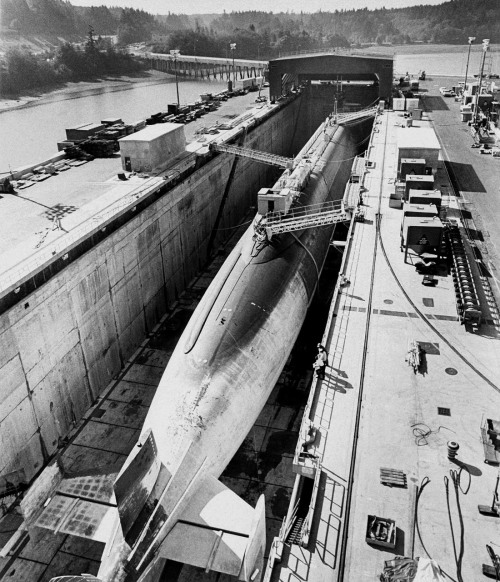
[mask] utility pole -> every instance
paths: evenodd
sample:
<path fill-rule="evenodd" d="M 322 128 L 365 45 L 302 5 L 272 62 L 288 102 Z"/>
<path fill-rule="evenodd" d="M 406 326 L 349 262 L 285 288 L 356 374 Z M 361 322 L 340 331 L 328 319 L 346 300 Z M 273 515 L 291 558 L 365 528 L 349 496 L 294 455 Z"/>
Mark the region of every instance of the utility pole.
<path fill-rule="evenodd" d="M 236 84 L 235 67 L 235 57 L 236 43 L 230 43 L 230 47 L 232 54 L 233 77 L 233 92 L 235 89 Z"/>
<path fill-rule="evenodd" d="M 177 96 L 177 107 L 179 110 L 180 106 L 179 92 L 178 81 L 177 60 L 177 58 L 180 54 L 180 50 L 170 50 L 170 55 L 173 57 L 175 69 L 176 90 Z"/>
<path fill-rule="evenodd" d="M 464 87 L 463 91 L 465 92 L 466 89 L 468 72 L 471 47 L 476 37 L 468 37 L 468 46 L 469 44 L 467 62 L 466 67 L 464 83 Z"/>
<path fill-rule="evenodd" d="M 474 111 L 474 124 L 477 124 L 478 113 L 479 109 L 479 98 L 481 94 L 482 82 L 484 70 L 485 61 L 487 52 L 489 48 L 490 39 L 483 39 L 482 44 L 483 56 L 482 56 L 480 72 L 479 79 L 478 88 L 476 96 L 476 101 Z"/>

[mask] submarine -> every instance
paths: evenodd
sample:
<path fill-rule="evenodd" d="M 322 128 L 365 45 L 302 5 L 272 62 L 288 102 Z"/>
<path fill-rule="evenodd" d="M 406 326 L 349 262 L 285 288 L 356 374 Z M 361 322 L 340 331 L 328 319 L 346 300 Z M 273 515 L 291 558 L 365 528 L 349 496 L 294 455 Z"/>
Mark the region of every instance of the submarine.
<path fill-rule="evenodd" d="M 259 582 L 264 574 L 265 526 L 265 503 L 262 495 L 254 508 L 217 480 L 244 440 L 265 404 L 290 354 L 314 296 L 334 231 L 334 225 L 303 229 L 270 236 L 265 235 L 266 215 L 258 213 L 217 274 L 192 315 L 167 365 L 144 423 L 140 438 L 117 476 L 106 485 L 107 505 L 96 518 L 96 527 L 79 534 L 104 543 L 104 550 L 97 579 L 103 582 L 159 582 L 169 561 L 218 572 L 246 582 Z M 292 193 L 292 209 L 341 200 L 355 156 L 360 154 L 374 120 L 368 116 L 342 125 L 337 124 L 334 117 L 327 118 L 296 157 L 294 169 L 285 171 L 272 190 Z M 82 477 L 66 478 L 61 468 L 59 476 L 54 476 L 60 491 Z M 37 527 L 48 527 L 39 518 Z"/>

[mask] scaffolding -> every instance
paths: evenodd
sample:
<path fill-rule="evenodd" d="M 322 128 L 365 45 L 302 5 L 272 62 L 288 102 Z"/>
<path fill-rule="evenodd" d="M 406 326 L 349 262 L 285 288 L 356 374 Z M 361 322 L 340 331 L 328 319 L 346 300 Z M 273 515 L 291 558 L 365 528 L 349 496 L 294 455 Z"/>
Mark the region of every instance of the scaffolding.
<path fill-rule="evenodd" d="M 294 162 L 293 158 L 289 158 L 261 151 L 234 145 L 226 144 L 212 143 L 209 150 L 219 152 L 228 153 L 242 157 L 245 157 L 260 162 L 287 169 L 293 168 Z"/>
<path fill-rule="evenodd" d="M 335 201 L 329 201 L 323 203 L 293 208 L 289 210 L 286 214 L 278 212 L 271 212 L 266 214 L 259 226 L 264 228 L 268 239 L 277 234 L 295 231 L 313 227 L 326 226 L 342 222 L 346 222 L 351 220 L 352 214 L 344 209 L 342 202 Z"/>
<path fill-rule="evenodd" d="M 370 108 L 354 112 L 344 113 L 339 113 L 334 117 L 334 121 L 339 125 L 343 125 L 348 123 L 354 121 L 367 117 L 371 117 L 376 115 L 378 111 L 378 105 Z"/>

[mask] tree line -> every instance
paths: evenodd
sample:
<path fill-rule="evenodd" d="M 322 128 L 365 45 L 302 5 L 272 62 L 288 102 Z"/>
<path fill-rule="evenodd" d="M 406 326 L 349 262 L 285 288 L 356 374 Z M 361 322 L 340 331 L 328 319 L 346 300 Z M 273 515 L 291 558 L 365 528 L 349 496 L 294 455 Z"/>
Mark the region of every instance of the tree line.
<path fill-rule="evenodd" d="M 144 66 L 125 51 L 117 50 L 107 39 L 95 38 L 91 29 L 87 40 L 82 48 L 69 43 L 64 43 L 55 51 L 36 54 L 23 50 L 11 49 L 5 55 L 3 66 L 0 72 L 0 91 L 3 96 L 17 95 L 23 91 L 51 86 L 70 81 L 90 80 L 107 75 L 115 75 L 135 73 Z"/>
<path fill-rule="evenodd" d="M 30 38 L 41 36 L 59 46 L 61 38 L 74 42 L 82 42 L 89 27 L 99 36 L 113 35 L 121 47 L 135 43 L 148 43 L 151 49 L 160 52 L 175 48 L 186 54 L 225 57 L 230 56 L 229 44 L 236 43 L 235 58 L 271 59 L 283 53 L 370 43 L 391 44 L 422 42 L 465 44 L 469 35 L 490 39 L 492 43 L 500 43 L 500 1 L 494 0 L 460 0 L 451 0 L 439 5 L 395 9 L 318 11 L 314 13 L 279 13 L 256 11 L 243 11 L 219 14 L 184 15 L 180 14 L 154 15 L 139 9 L 98 6 L 77 7 L 64 0 L 0 0 L 0 11 L 2 15 L 1 31 L 4 37 Z M 129 73 L 140 66 L 134 59 L 98 36 L 95 41 L 86 40 L 84 47 L 80 49 L 67 42 L 52 52 L 34 55 L 24 50 L 10 50 L 0 62 L 0 80 L 2 93 L 11 93 L 70 80 L 90 79 L 107 74 Z"/>
<path fill-rule="evenodd" d="M 254 11 L 246 11 L 217 14 L 184 15 L 180 14 L 153 15 L 139 9 L 99 6 L 88 7 L 74 6 L 64 0 L 0 0 L 0 11 L 2 15 L 2 28 L 21 35 L 52 35 L 72 40 L 81 36 L 90 24 L 100 35 L 117 35 L 120 43 L 149 42 L 155 34 L 175 35 L 180 31 L 203 31 L 206 35 L 200 42 L 226 37 L 236 34 L 253 33 L 259 37 L 257 41 L 268 51 L 279 50 L 280 45 L 293 46 L 292 50 L 300 50 L 299 46 L 310 44 L 321 47 L 327 44 L 328 38 L 344 39 L 349 43 L 388 43 L 423 42 L 464 44 L 469 35 L 490 39 L 492 43 L 500 43 L 500 2 L 494 0 L 451 0 L 438 5 L 418 5 L 406 8 L 391 9 L 381 8 L 374 10 L 362 9 L 291 13 Z M 253 51 L 255 39 L 249 38 L 247 44 Z"/>

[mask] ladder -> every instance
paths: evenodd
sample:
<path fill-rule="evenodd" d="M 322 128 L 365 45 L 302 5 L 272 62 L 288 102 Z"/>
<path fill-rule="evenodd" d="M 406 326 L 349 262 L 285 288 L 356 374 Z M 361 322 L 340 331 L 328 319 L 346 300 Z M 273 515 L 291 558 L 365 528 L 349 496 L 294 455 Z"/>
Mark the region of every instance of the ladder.
<path fill-rule="evenodd" d="M 493 57 L 491 46 L 485 55 L 485 59 L 483 73 L 483 77 L 484 79 L 488 79 L 492 71 L 492 67 Z"/>
<path fill-rule="evenodd" d="M 289 534 L 286 540 L 286 543 L 291 544 L 296 544 L 300 543 L 300 540 L 302 535 L 302 531 L 303 523 L 304 519 L 301 517 L 297 517 L 294 521 L 293 525 Z"/>
<path fill-rule="evenodd" d="M 324 203 L 301 207 L 293 208 L 286 214 L 275 212 L 266 214 L 259 226 L 264 228 L 269 240 L 273 235 L 286 232 L 290 232 L 318 226 L 325 226 L 348 221 L 351 219 L 351 214 L 345 211 L 340 202 L 329 201 Z"/>
<path fill-rule="evenodd" d="M 248 158 L 256 161 L 283 168 L 292 169 L 294 161 L 293 158 L 289 158 L 261 151 L 234 145 L 218 143 L 212 143 L 209 150 L 213 151 L 233 154 L 239 156 Z"/>
<path fill-rule="evenodd" d="M 375 116 L 378 110 L 378 106 L 374 106 L 374 107 L 367 109 L 354 112 L 344 113 L 340 113 L 336 115 L 336 124 L 341 125 L 366 117 Z"/>

